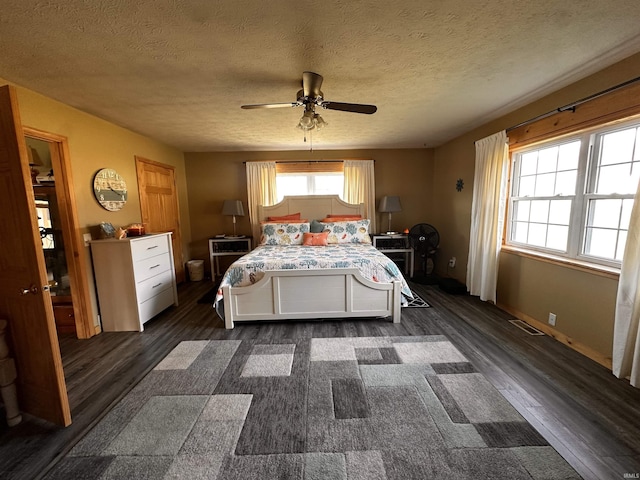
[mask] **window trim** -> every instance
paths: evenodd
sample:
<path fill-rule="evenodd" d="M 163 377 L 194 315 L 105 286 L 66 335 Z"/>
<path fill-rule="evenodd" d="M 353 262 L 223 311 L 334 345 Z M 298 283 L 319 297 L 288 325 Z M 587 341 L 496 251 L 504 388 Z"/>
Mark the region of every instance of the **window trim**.
<path fill-rule="evenodd" d="M 545 116 L 539 120 L 520 124 L 507 130 L 510 148 L 520 148 L 571 134 L 618 123 L 640 117 L 640 82 L 634 83 L 580 103 L 571 108 L 558 109 L 556 114 Z"/>
<path fill-rule="evenodd" d="M 276 174 L 298 174 L 321 173 L 344 173 L 344 160 L 319 160 L 317 161 L 282 161 L 276 162 Z"/>
<path fill-rule="evenodd" d="M 502 244 L 501 251 L 517 256 L 534 259 L 542 262 L 551 264 L 596 275 L 615 280 L 619 280 L 620 269 L 598 264 L 576 260 L 538 252 L 509 245 Z"/>

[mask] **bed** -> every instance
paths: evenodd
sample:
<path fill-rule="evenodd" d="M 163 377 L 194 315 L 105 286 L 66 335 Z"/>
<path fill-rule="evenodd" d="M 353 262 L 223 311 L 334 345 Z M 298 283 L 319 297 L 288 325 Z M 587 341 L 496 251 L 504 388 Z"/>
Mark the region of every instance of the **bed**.
<path fill-rule="evenodd" d="M 258 243 L 264 243 L 232 264 L 226 272 L 220 284 L 214 305 L 219 316 L 224 320 L 226 329 L 234 328 L 235 323 L 246 321 L 346 318 L 372 318 L 391 317 L 394 323 L 400 322 L 402 304 L 413 296 L 398 267 L 387 257 L 366 242 L 368 234 L 365 230 L 369 223 L 367 219 L 345 221 L 341 218 L 333 224 L 320 235 L 334 242 L 324 246 L 288 245 L 300 241 L 300 236 L 305 234 L 312 222 L 330 216 L 362 216 L 363 206 L 345 203 L 334 195 L 320 196 L 292 196 L 275 205 L 258 207 L 259 219 L 284 219 L 273 222 L 262 226 L 263 237 Z M 297 213 L 307 222 L 287 219 Z"/>

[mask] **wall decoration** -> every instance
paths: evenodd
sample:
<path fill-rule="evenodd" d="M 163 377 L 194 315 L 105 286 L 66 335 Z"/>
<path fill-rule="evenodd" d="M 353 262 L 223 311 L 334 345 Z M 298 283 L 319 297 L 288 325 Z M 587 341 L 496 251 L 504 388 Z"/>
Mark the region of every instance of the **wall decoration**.
<path fill-rule="evenodd" d="M 464 187 L 464 183 L 462 178 L 459 178 L 456 182 L 456 190 L 459 192 L 461 192 Z"/>
<path fill-rule="evenodd" d="M 114 227 L 111 223 L 107 222 L 101 222 L 99 226 L 100 230 L 100 238 L 114 238 L 116 235 L 116 231 Z"/>
<path fill-rule="evenodd" d="M 117 211 L 123 208 L 127 200 L 127 188 L 125 180 L 113 169 L 107 168 L 103 168 L 96 173 L 94 177 L 93 187 L 95 197 L 102 207 L 110 211 Z"/>

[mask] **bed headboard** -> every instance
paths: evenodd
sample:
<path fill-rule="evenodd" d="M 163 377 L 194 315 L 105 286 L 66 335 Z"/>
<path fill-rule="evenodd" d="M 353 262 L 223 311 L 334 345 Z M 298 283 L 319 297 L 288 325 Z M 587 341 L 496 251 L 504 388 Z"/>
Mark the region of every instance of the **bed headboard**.
<path fill-rule="evenodd" d="M 350 204 L 341 200 L 338 195 L 310 195 L 306 196 L 285 196 L 283 200 L 279 203 L 271 206 L 258 206 L 258 215 L 261 222 L 270 216 L 281 216 L 300 212 L 302 218 L 310 221 L 314 219 L 319 220 L 323 219 L 329 214 L 360 215 L 364 216 L 364 204 Z"/>

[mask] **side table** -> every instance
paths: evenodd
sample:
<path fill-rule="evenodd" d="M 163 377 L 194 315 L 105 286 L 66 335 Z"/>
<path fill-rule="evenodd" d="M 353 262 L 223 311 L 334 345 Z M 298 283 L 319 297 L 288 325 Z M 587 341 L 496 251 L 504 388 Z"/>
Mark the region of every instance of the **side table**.
<path fill-rule="evenodd" d="M 215 278 L 220 276 L 219 257 L 232 255 L 237 256 L 241 256 L 251 251 L 252 247 L 252 241 L 251 237 L 242 236 L 238 237 L 232 237 L 226 236 L 224 237 L 215 237 L 209 238 L 209 250 L 212 279 L 215 282 Z"/>
<path fill-rule="evenodd" d="M 386 255 L 393 259 L 395 255 L 393 254 L 402 254 L 403 256 L 405 274 L 409 274 L 410 278 L 412 278 L 414 274 L 414 250 L 410 247 L 408 235 L 404 234 L 374 234 L 371 236 L 373 246 Z"/>

